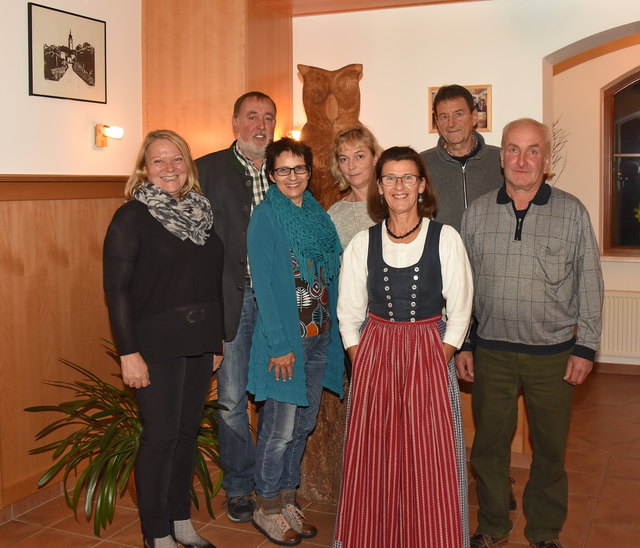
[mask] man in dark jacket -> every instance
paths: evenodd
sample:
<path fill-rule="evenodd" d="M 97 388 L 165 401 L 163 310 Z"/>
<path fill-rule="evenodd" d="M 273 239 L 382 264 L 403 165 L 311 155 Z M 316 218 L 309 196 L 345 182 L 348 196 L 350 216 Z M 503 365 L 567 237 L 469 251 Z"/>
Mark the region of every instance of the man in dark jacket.
<path fill-rule="evenodd" d="M 433 109 L 440 136 L 437 146 L 420 154 L 427 165 L 438 199 L 435 219 L 460 230 L 462 215 L 470 203 L 480 196 L 501 186 L 503 181 L 498 147 L 485 144 L 483 137 L 475 130 L 478 120 L 478 116 L 473 97 L 467 89 L 458 85 L 449 85 L 440 88 L 433 101 Z"/>
<path fill-rule="evenodd" d="M 276 105 L 270 97 L 260 92 L 249 92 L 238 98 L 234 106 L 232 124 L 236 139 L 230 147 L 196 159 L 200 183 L 213 208 L 215 231 L 224 243 L 223 290 L 226 340 L 222 365 L 217 373 L 218 401 L 228 409 L 221 410 L 219 427 L 221 462 L 224 473 L 223 485 L 227 496 L 227 514 L 231 521 L 242 522 L 251 521 L 254 507 L 252 500 L 255 450 L 248 423 L 246 386 L 250 347 L 257 311 L 247 259 L 246 233 L 253 208 L 263 200 L 269 184 L 263 161 L 266 147 L 273 139 L 276 120 Z"/>

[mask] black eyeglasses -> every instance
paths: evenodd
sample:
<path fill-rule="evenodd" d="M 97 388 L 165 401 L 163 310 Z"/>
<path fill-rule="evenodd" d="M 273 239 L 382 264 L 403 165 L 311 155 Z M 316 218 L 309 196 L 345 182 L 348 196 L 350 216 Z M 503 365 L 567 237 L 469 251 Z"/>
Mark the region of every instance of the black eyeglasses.
<path fill-rule="evenodd" d="M 281 167 L 274 169 L 274 173 L 281 177 L 285 177 L 290 175 L 291 171 L 298 175 L 302 175 L 309 172 L 308 166 L 304 165 L 297 165 L 292 168 L 290 167 Z"/>

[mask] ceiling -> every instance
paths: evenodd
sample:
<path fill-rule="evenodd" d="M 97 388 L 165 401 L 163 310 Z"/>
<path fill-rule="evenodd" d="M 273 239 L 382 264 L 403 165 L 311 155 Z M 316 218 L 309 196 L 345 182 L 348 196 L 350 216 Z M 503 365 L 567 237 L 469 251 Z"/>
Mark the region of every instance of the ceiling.
<path fill-rule="evenodd" d="M 273 10 L 293 17 L 309 15 L 315 15 L 366 10 L 415 6 L 430 4 L 447 3 L 469 1 L 478 1 L 476 0 L 253 0 L 254 3 L 262 5 Z"/>

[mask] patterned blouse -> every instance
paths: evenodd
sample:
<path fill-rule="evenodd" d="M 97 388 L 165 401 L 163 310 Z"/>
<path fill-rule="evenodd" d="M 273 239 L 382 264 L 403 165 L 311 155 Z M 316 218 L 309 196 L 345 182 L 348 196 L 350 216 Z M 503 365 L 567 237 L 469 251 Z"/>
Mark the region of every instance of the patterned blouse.
<path fill-rule="evenodd" d="M 307 282 L 300 275 L 297 258 L 292 254 L 292 265 L 294 273 L 297 306 L 299 315 L 300 323 L 301 337 L 312 337 L 327 332 L 330 326 L 330 317 L 328 305 L 328 288 L 324 281 L 315 277 L 313 284 Z"/>

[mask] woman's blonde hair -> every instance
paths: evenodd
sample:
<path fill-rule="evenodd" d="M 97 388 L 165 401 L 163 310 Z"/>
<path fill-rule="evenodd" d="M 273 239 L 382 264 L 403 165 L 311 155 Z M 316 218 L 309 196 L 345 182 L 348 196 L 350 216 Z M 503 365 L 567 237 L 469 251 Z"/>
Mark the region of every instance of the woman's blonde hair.
<path fill-rule="evenodd" d="M 179 135 L 171 130 L 162 129 L 149 132 L 146 136 L 139 150 L 134 170 L 126 183 L 124 193 L 126 198 L 129 200 L 133 198 L 133 192 L 147 183 L 148 179 L 146 171 L 146 157 L 149 146 L 154 142 L 161 139 L 166 139 L 176 145 L 184 159 L 187 167 L 187 180 L 179 192 L 179 197 L 182 198 L 192 190 L 202 194 L 202 191 L 198 181 L 197 169 L 191 155 L 190 148 L 184 139 Z"/>
<path fill-rule="evenodd" d="M 343 192 L 349 189 L 349 184 L 339 168 L 338 157 L 339 155 L 338 150 L 343 144 L 362 145 L 368 148 L 376 160 L 381 154 L 383 150 L 370 130 L 364 126 L 359 126 L 339 132 L 334 139 L 330 153 L 330 169 L 340 191 Z"/>

